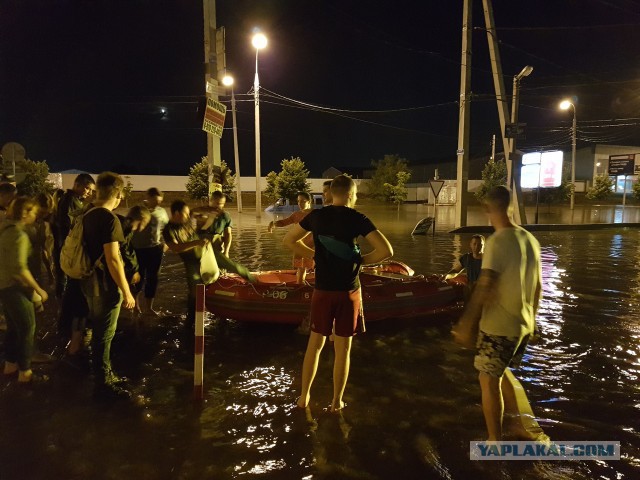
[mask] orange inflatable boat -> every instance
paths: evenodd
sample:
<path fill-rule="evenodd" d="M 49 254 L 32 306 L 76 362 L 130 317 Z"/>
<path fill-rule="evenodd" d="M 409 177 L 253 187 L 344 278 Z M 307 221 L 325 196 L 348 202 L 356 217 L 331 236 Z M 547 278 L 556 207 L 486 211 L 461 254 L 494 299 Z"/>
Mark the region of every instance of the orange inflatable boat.
<path fill-rule="evenodd" d="M 292 270 L 275 270 L 254 273 L 258 282 L 252 285 L 238 275 L 232 274 L 223 275 L 215 282 L 207 286 L 206 295 L 206 309 L 220 317 L 244 321 L 268 323 L 300 324 L 308 317 L 313 289 L 314 277 L 312 273 L 307 276 L 307 285 L 296 285 L 296 272 Z M 415 275 L 411 268 L 400 262 L 391 261 L 375 267 L 364 267 L 360 275 L 360 280 L 362 288 L 365 322 L 420 317 L 441 313 L 454 313 L 462 308 L 464 284 L 443 282 L 437 276 L 425 277 L 421 275 Z"/>

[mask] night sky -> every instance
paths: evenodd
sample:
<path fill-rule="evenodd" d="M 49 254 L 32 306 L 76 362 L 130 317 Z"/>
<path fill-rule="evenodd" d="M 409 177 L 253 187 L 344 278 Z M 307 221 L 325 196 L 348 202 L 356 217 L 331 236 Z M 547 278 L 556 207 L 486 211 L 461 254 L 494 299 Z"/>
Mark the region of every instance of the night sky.
<path fill-rule="evenodd" d="M 253 103 L 248 93 L 253 83 L 255 52 L 250 42 L 253 27 L 260 27 L 270 40 L 268 48 L 260 52 L 262 174 L 278 168 L 281 159 L 299 155 L 315 177 L 330 166 L 364 167 L 387 154 L 399 154 L 413 165 L 456 160 L 462 12 L 462 0 L 422 0 L 383 2 L 337 0 L 217 0 L 217 24 L 226 27 L 228 71 L 236 77 L 241 174 L 254 176 Z M 0 145 L 12 140 L 24 145 L 31 160 L 46 160 L 52 171 L 75 168 L 94 172 L 107 169 L 128 173 L 187 175 L 189 167 L 206 154 L 205 133 L 201 130 L 204 102 L 203 2 L 194 0 L 13 0 L 0 3 Z M 579 146 L 600 143 L 640 145 L 640 0 L 537 0 L 533 2 L 493 1 L 507 91 L 511 95 L 512 78 L 527 64 L 534 66 L 533 74 L 522 81 L 519 120 L 528 124 L 527 139 L 518 143 L 522 150 L 570 147 L 571 113 L 556 108 L 563 97 L 576 97 Z M 474 0 L 471 157 L 489 155 L 491 135 L 499 132 L 481 0 Z M 233 166 L 233 146 L 230 111 L 222 141 L 223 158 Z M 326 112 L 281 97 L 333 109 Z"/>

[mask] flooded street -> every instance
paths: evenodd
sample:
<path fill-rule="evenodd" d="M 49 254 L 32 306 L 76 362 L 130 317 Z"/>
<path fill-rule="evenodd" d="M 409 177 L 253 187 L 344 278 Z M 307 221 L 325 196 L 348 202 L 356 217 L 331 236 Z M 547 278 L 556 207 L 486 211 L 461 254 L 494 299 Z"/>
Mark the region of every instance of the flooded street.
<path fill-rule="evenodd" d="M 201 407 L 192 402 L 192 359 L 187 352 L 182 324 L 186 294 L 182 263 L 173 253 L 165 257 L 156 305 L 166 314 L 159 320 L 136 325 L 122 317 L 111 355 L 116 370 L 129 378 L 139 406 L 107 405 L 93 402 L 87 359 L 67 360 L 58 344 L 51 314 L 40 320 L 39 346 L 63 359 L 47 369 L 52 381 L 31 391 L 4 380 L 0 386 L 0 480 L 27 479 L 210 479 L 254 478 L 277 479 L 470 479 L 631 479 L 640 476 L 640 264 L 640 233 L 635 229 L 535 232 L 542 247 L 544 289 L 539 318 L 544 339 L 531 347 L 516 375 L 521 379 L 541 426 L 553 440 L 621 441 L 622 460 L 609 462 L 470 462 L 469 441 L 484 439 L 485 431 L 473 354 L 452 344 L 450 337 L 451 318 L 426 318 L 409 321 L 371 323 L 366 334 L 357 337 L 353 344 L 351 372 L 345 395 L 347 407 L 341 416 L 323 411 L 331 402 L 333 353 L 326 346 L 312 393 L 310 415 L 293 407 L 300 388 L 300 371 L 307 338 L 288 326 L 245 324 L 209 316 L 205 331 L 204 378 L 206 401 Z M 394 207 L 365 205 L 361 208 L 387 236 L 395 250 L 395 258 L 410 265 L 417 273 L 445 273 L 455 258 L 466 251 L 471 234 L 455 235 L 445 232 L 452 227 L 452 207 L 439 207 L 436 236 L 409 236 L 417 220 L 432 214 L 432 207 L 406 204 L 399 212 Z M 266 213 L 259 222 L 251 209 L 238 216 L 234 205 L 228 205 L 235 225 L 231 256 L 256 271 L 291 267 L 291 254 L 283 249 L 284 227 L 269 235 L 266 226 L 273 217 Z M 575 211 L 576 222 L 638 222 L 638 209 L 608 208 Z M 565 213 L 551 213 L 541 206 L 541 223 L 570 223 Z M 487 225 L 477 209 L 470 213 L 470 224 Z"/>

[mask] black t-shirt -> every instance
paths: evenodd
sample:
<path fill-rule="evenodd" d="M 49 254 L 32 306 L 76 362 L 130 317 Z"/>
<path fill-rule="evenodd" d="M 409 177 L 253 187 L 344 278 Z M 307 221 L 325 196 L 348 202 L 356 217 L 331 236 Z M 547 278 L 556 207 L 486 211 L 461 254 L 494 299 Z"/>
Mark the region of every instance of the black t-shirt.
<path fill-rule="evenodd" d="M 315 288 L 320 290 L 335 291 L 351 291 L 360 287 L 358 275 L 360 270 L 361 262 L 358 245 L 356 241 L 358 236 L 365 236 L 376 230 L 375 225 L 363 214 L 351 208 L 344 206 L 328 206 L 311 212 L 298 224 L 304 229 L 312 232 L 315 246 L 315 254 L 314 258 L 316 266 L 315 279 Z"/>
<path fill-rule="evenodd" d="M 117 242 L 121 243 L 124 242 L 124 237 L 122 227 L 119 219 L 112 212 L 105 208 L 99 207 L 89 211 L 93 207 L 89 206 L 83 218 L 83 234 L 87 251 L 92 263 L 96 262 L 104 252 L 104 245 L 110 243 Z M 109 282 L 115 284 L 115 283 L 105 267 L 105 276 Z M 102 262 L 105 263 L 103 257 Z"/>
<path fill-rule="evenodd" d="M 475 259 L 471 253 L 468 253 L 461 256 L 459 260 L 460 263 L 466 270 L 468 282 L 476 282 L 478 279 L 481 271 L 482 265 L 482 259 Z"/>
<path fill-rule="evenodd" d="M 182 224 L 174 223 L 170 221 L 164 228 L 162 232 L 162 236 L 167 244 L 181 244 L 199 240 L 199 238 L 195 230 L 190 223 Z M 202 256 L 202 247 L 197 247 L 178 253 L 184 263 L 199 264 Z"/>

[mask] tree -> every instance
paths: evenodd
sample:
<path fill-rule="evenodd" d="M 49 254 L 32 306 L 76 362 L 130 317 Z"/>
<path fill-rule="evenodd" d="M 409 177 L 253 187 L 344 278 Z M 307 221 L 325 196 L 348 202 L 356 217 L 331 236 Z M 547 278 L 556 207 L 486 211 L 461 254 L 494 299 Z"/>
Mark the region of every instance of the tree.
<path fill-rule="evenodd" d="M 209 165 L 207 157 L 202 157 L 201 161 L 190 167 L 189 178 L 186 185 L 187 192 L 191 199 L 204 200 L 209 199 L 208 175 Z M 235 178 L 235 174 L 231 174 L 231 171 L 224 160 L 221 161 L 221 176 L 222 190 L 226 197 L 232 202 L 234 198 Z"/>
<path fill-rule="evenodd" d="M 264 192 L 265 196 L 273 202 L 279 199 L 277 188 L 277 184 L 278 176 L 273 170 L 267 174 L 266 179 L 267 186 Z"/>
<path fill-rule="evenodd" d="M 502 185 L 506 185 L 507 179 L 507 171 L 506 162 L 502 160 L 496 161 L 491 158 L 482 171 L 482 178 L 483 182 L 475 193 L 476 198 L 481 201 L 482 201 L 488 192 L 494 187 Z"/>
<path fill-rule="evenodd" d="M 611 194 L 614 183 L 613 179 L 607 175 L 600 175 L 595 178 L 594 185 L 587 190 L 586 197 L 591 200 L 604 200 L 608 198 Z"/>
<path fill-rule="evenodd" d="M 284 198 L 295 201 L 296 197 L 299 192 L 310 192 L 311 188 L 310 184 L 307 180 L 310 172 L 306 168 L 304 163 L 299 157 L 282 160 L 281 165 L 282 169 L 279 173 L 269 172 L 266 177 L 267 187 L 264 192 L 267 197 L 273 201 Z"/>
<path fill-rule="evenodd" d="M 633 190 L 633 194 L 635 199 L 639 199 L 640 201 L 640 180 L 634 183 L 632 188 Z"/>
<path fill-rule="evenodd" d="M 16 170 L 23 171 L 25 176 L 23 180 L 16 185 L 19 195 L 24 195 L 34 197 L 41 193 L 49 193 L 54 190 L 54 186 L 49 180 L 49 169 L 46 161 L 42 161 L 38 162 L 27 159 L 16 161 Z"/>
<path fill-rule="evenodd" d="M 383 200 L 390 201 L 387 194 L 388 190 L 385 190 L 385 184 L 395 185 L 398 180 L 397 173 L 402 172 L 409 173 L 408 162 L 396 154 L 392 155 L 386 155 L 380 160 L 373 160 L 371 164 L 375 169 L 368 188 L 368 192 L 372 197 Z"/>
<path fill-rule="evenodd" d="M 563 178 L 559 187 L 551 188 L 541 188 L 539 194 L 539 203 L 547 204 L 549 208 L 553 204 L 557 204 L 565 202 L 566 200 L 570 198 L 572 190 L 572 185 L 568 178 Z"/>
<path fill-rule="evenodd" d="M 387 201 L 397 204 L 399 211 L 400 205 L 407 199 L 408 190 L 405 186 L 411 176 L 410 172 L 402 171 L 396 172 L 396 181 L 395 185 L 386 182 L 383 186 L 385 196 Z"/>
<path fill-rule="evenodd" d="M 276 189 L 279 198 L 285 198 L 294 201 L 299 192 L 310 192 L 311 188 L 310 184 L 307 180 L 310 172 L 306 168 L 304 162 L 298 157 L 289 159 L 284 159 L 281 163 L 281 172 L 277 174 Z"/>

